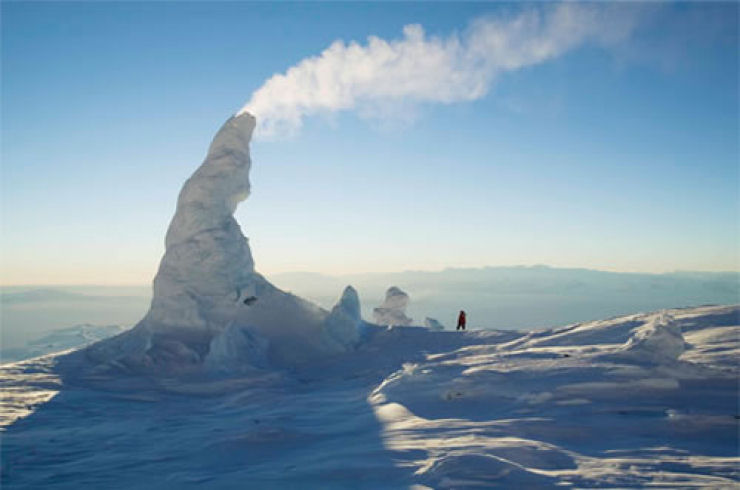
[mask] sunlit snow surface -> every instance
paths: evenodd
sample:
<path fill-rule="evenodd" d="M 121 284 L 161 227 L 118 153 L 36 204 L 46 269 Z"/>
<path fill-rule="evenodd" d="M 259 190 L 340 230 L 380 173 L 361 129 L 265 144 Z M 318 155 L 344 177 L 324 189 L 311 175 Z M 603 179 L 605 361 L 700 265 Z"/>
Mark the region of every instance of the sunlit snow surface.
<path fill-rule="evenodd" d="M 52 355 L 2 367 L 2 488 L 322 488 L 544 488 L 558 486 L 638 488 L 647 486 L 736 488 L 740 483 L 738 441 L 739 307 L 707 307 L 631 316 L 535 332 L 475 331 L 431 331 L 418 327 L 370 328 L 357 351 L 289 372 L 264 371 L 247 378 L 180 379 L 116 378 L 109 374 L 77 380 L 66 371 L 64 357 Z"/>

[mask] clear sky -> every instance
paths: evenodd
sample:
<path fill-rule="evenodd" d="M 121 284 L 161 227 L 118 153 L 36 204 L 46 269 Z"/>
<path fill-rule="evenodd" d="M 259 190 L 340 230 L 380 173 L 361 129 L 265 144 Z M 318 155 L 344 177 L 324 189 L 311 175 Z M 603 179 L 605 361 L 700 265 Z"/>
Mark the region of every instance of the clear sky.
<path fill-rule="evenodd" d="M 738 79 L 738 5 L 734 3 L 648 4 L 627 39 L 611 47 L 586 42 L 543 62 L 499 74 L 481 98 L 463 102 L 402 105 L 396 114 L 369 119 L 352 110 L 305 118 L 301 130 L 290 136 L 253 142 L 252 195 L 236 212 L 261 272 L 308 271 L 339 273 L 493 265 L 542 264 L 624 271 L 739 270 Z M 476 18 L 514 14 L 531 6 L 494 3 L 222 3 L 166 2 L 128 3 L 2 3 L 2 284 L 146 283 L 154 276 L 180 186 L 201 162 L 213 134 L 269 77 L 321 52 L 335 40 L 366 42 L 370 34 L 388 40 L 401 38 L 404 24 L 421 24 L 429 35 L 444 38 L 463 31 Z M 608 20 L 618 22 L 621 14 L 616 10 Z"/>

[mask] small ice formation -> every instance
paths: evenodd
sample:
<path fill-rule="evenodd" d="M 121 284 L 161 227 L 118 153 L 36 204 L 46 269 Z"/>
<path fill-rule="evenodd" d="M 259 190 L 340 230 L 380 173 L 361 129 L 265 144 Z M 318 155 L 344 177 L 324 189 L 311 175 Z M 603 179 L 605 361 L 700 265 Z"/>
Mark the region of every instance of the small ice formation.
<path fill-rule="evenodd" d="M 409 301 L 409 295 L 396 286 L 392 286 L 387 290 L 384 302 L 381 306 L 374 308 L 373 313 L 375 323 L 380 325 L 407 326 L 411 325 L 412 319 L 406 316 L 406 308 Z"/>
<path fill-rule="evenodd" d="M 87 358 L 96 364 L 139 372 L 176 373 L 191 370 L 236 372 L 268 366 L 290 367 L 314 359 L 343 352 L 358 342 L 359 299 L 354 289 L 348 287 L 332 313 L 274 286 L 256 271 L 248 242 L 233 215 L 237 205 L 248 197 L 250 189 L 249 174 L 251 164 L 249 146 L 256 120 L 250 113 L 242 113 L 229 119 L 215 136 L 204 162 L 185 183 L 179 195 L 176 211 L 166 235 L 166 250 L 153 284 L 153 298 L 149 312 L 134 328 L 118 336 L 90 346 L 86 351 Z"/>
<path fill-rule="evenodd" d="M 341 346 L 349 346 L 356 345 L 359 341 L 359 329 L 362 321 L 361 316 L 361 310 L 359 297 L 357 291 L 351 286 L 347 286 L 344 291 L 339 301 L 333 308 L 325 322 L 325 332 L 328 338 L 332 340 Z"/>
<path fill-rule="evenodd" d="M 441 331 L 445 329 L 444 327 L 437 319 L 429 317 L 426 317 L 424 321 L 424 326 L 430 330 Z"/>

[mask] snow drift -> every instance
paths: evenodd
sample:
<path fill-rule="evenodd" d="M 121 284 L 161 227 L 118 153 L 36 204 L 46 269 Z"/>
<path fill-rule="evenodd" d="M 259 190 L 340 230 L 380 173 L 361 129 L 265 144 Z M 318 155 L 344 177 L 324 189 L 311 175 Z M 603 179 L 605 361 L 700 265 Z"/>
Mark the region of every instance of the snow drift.
<path fill-rule="evenodd" d="M 269 365 L 289 366 L 327 355 L 343 352 L 357 342 L 360 319 L 358 294 L 349 287 L 332 313 L 274 286 L 256 271 L 248 242 L 233 216 L 236 206 L 248 197 L 250 190 L 249 173 L 251 165 L 249 145 L 256 121 L 248 112 L 229 118 L 213 139 L 204 162 L 185 183 L 179 195 L 176 211 L 166 235 L 166 250 L 154 281 L 152 302 L 149 312 L 131 331 L 89 347 L 86 351 L 87 358 L 97 364 L 131 370 L 171 374 L 195 369 L 209 371 L 241 371 Z"/>

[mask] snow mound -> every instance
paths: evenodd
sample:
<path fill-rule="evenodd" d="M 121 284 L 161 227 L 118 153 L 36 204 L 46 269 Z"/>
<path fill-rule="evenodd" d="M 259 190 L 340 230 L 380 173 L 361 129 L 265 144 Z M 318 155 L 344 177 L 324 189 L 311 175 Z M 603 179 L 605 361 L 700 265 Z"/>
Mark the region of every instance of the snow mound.
<path fill-rule="evenodd" d="M 249 146 L 256 119 L 246 112 L 229 119 L 216 134 L 203 163 L 185 183 L 179 195 L 176 211 L 167 231 L 165 253 L 154 281 L 152 302 L 149 312 L 131 331 L 91 346 L 86 351 L 87 359 L 99 365 L 155 374 L 179 374 L 197 371 L 238 371 L 268 364 L 287 367 L 343 352 L 357 342 L 357 325 L 360 320 L 357 296 L 353 289 L 347 290 L 335 311 L 331 313 L 296 296 L 280 290 L 256 272 L 249 245 L 233 215 L 238 203 L 247 198 L 250 191 L 249 173 L 251 165 Z"/>
<path fill-rule="evenodd" d="M 638 357 L 660 361 L 675 361 L 684 353 L 686 344 L 679 326 L 669 314 L 662 312 L 653 316 L 643 325 L 634 329 L 630 338 L 625 345 L 623 351 Z"/>
<path fill-rule="evenodd" d="M 435 318 L 427 317 L 426 317 L 424 321 L 424 326 L 429 329 L 432 330 L 438 331 L 442 331 L 445 329 L 443 325 L 437 320 Z"/>
<path fill-rule="evenodd" d="M 406 316 L 405 312 L 409 301 L 409 295 L 397 287 L 393 286 L 386 291 L 385 300 L 381 306 L 374 308 L 373 313 L 375 323 L 381 325 L 408 326 L 412 324 L 412 319 Z"/>

